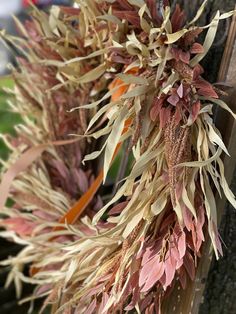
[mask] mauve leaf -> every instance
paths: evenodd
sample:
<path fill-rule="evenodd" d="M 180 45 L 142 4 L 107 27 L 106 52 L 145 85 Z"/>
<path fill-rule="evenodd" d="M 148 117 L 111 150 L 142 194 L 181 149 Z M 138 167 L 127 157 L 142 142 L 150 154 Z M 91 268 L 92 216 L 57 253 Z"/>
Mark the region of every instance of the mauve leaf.
<path fill-rule="evenodd" d="M 153 265 L 153 267 L 149 269 L 149 272 L 148 277 L 145 284 L 143 288 L 141 288 L 141 292 L 145 292 L 152 288 L 155 283 L 161 278 L 164 272 L 164 263 L 159 261 L 155 260 L 155 262 Z"/>
<path fill-rule="evenodd" d="M 142 268 L 140 272 L 139 283 L 139 287 L 142 287 L 145 283 L 148 277 L 150 272 L 153 268 L 156 263 L 158 262 L 159 258 L 160 257 L 155 256 L 155 257 L 148 261 Z"/>
<path fill-rule="evenodd" d="M 140 28 L 140 18 L 137 12 L 133 11 L 117 11 L 113 10 L 113 15 L 117 17 L 122 20 L 123 19 L 127 20 L 130 24 L 132 24 L 136 27 Z"/>
<path fill-rule="evenodd" d="M 194 82 L 194 86 L 198 89 L 198 94 L 203 96 L 215 98 L 219 98 L 212 85 L 208 82 L 202 78 L 200 77 L 199 79 Z"/>
<path fill-rule="evenodd" d="M 170 109 L 168 108 L 162 108 L 160 111 L 160 128 L 162 128 L 167 124 L 165 123 L 169 120 L 170 114 Z"/>
<path fill-rule="evenodd" d="M 186 236 L 184 232 L 182 232 L 178 240 L 178 249 L 180 258 L 181 260 L 184 256 L 186 251 Z"/>
<path fill-rule="evenodd" d="M 152 107 L 150 111 L 150 117 L 152 121 L 155 121 L 159 114 L 163 103 L 165 98 L 161 97 L 162 98 L 156 98 L 153 103 Z"/>
<path fill-rule="evenodd" d="M 205 211 L 203 205 L 200 205 L 198 208 L 198 218 L 197 223 L 202 227 L 204 225 L 205 221 Z"/>
<path fill-rule="evenodd" d="M 183 259 L 179 259 L 178 261 L 177 259 L 176 268 L 176 269 L 180 269 L 180 268 L 183 264 Z"/>
<path fill-rule="evenodd" d="M 194 85 L 196 88 L 209 89 L 213 88 L 212 85 L 201 77 L 199 77 L 199 79 L 195 81 L 194 80 Z"/>
<path fill-rule="evenodd" d="M 177 91 L 178 96 L 181 98 L 183 97 L 183 84 L 181 83 L 178 88 Z"/>
<path fill-rule="evenodd" d="M 157 15 L 158 11 L 156 7 L 156 0 L 146 0 L 147 6 L 148 7 L 150 12 L 153 19 L 154 20 L 155 20 L 158 26 L 161 24 L 161 19 L 158 15 L 158 13 Z"/>
<path fill-rule="evenodd" d="M 194 261 L 192 255 L 188 252 L 190 251 L 186 251 L 186 253 L 184 257 L 184 263 L 185 269 L 186 269 L 188 274 L 192 281 L 193 279 L 194 281 L 195 275 L 195 268 Z"/>
<path fill-rule="evenodd" d="M 169 255 L 170 261 L 172 265 L 172 268 L 173 266 L 176 270 L 176 266 L 178 259 L 179 261 L 179 254 L 177 250 L 177 257 L 176 254 L 176 248 L 174 244 L 174 239 L 173 234 L 170 238 L 170 243 L 173 243 L 169 249 Z"/>
<path fill-rule="evenodd" d="M 192 123 L 197 119 L 199 112 L 201 108 L 201 103 L 198 99 L 198 101 L 194 102 L 192 106 L 192 118 L 191 116 L 192 120 Z"/>
<path fill-rule="evenodd" d="M 34 210 L 33 213 L 34 216 L 39 217 L 39 218 L 50 222 L 51 221 L 55 221 L 55 220 L 57 217 L 57 215 L 54 215 L 45 211 L 41 210 Z"/>
<path fill-rule="evenodd" d="M 98 312 L 98 314 L 104 314 L 108 312 L 106 310 L 105 312 L 103 311 L 106 305 L 109 298 L 108 294 L 105 292 L 104 292 L 100 306 Z"/>
<path fill-rule="evenodd" d="M 143 266 L 144 265 L 150 260 L 157 257 L 154 256 L 157 255 L 161 249 L 162 245 L 162 241 L 160 240 L 156 240 L 154 245 L 149 246 L 146 248 L 144 253 L 143 254 L 142 261 L 141 265 Z"/>
<path fill-rule="evenodd" d="M 122 202 L 113 207 L 109 212 L 109 216 L 110 215 L 120 214 L 124 208 L 125 208 L 128 203 L 128 201 L 123 201 L 125 202 Z"/>
<path fill-rule="evenodd" d="M 164 263 L 165 267 L 165 274 L 166 276 L 165 285 L 166 289 L 169 285 L 171 285 L 172 282 L 174 278 L 176 269 L 173 266 L 171 262 L 170 257 L 166 259 Z"/>
<path fill-rule="evenodd" d="M 176 246 L 174 244 L 173 247 L 171 249 L 171 254 L 172 258 L 173 258 L 177 261 L 181 260 L 180 259 L 179 252 Z"/>
<path fill-rule="evenodd" d="M 160 106 L 159 106 L 155 104 L 151 109 L 150 112 L 150 119 L 153 121 L 155 121 L 157 118 L 160 112 L 160 108 L 161 110 Z"/>
<path fill-rule="evenodd" d="M 163 287 L 164 290 L 166 290 L 165 284 L 166 280 L 166 276 L 165 271 L 162 276 L 159 280 L 159 281 Z"/>
<path fill-rule="evenodd" d="M 140 290 L 137 284 L 136 286 L 134 286 L 132 298 L 131 302 L 129 303 L 127 307 L 124 308 L 124 310 L 129 311 L 133 309 L 138 302 L 140 297 Z"/>
<path fill-rule="evenodd" d="M 176 214 L 173 212 L 165 218 L 160 226 L 160 231 L 161 231 L 167 227 L 172 223 L 174 222 L 172 221 L 176 221 Z"/>
<path fill-rule="evenodd" d="M 191 48 L 190 51 L 192 54 L 204 53 L 204 48 L 201 44 L 197 43 L 194 43 Z"/>
<path fill-rule="evenodd" d="M 13 231 L 19 235 L 24 237 L 25 236 L 30 236 L 37 224 L 24 218 L 20 217 L 11 217 L 13 218 L 8 218 L 0 221 L 0 224 L 6 228 Z"/>
<path fill-rule="evenodd" d="M 116 0 L 115 2 L 114 0 L 113 7 L 116 9 L 123 9 L 125 11 L 131 10 L 131 13 L 133 9 L 134 9 L 132 5 L 126 0 Z M 110 2 L 112 2 L 111 0 Z"/>
<path fill-rule="evenodd" d="M 174 14 L 173 12 L 171 19 L 172 29 L 173 33 L 174 32 L 178 31 L 183 25 L 185 18 L 185 13 L 182 11 L 181 10 L 179 4 L 177 4 L 175 8 Z"/>
<path fill-rule="evenodd" d="M 198 90 L 198 94 L 202 96 L 216 98 L 216 99 L 219 98 L 218 94 L 215 92 L 213 88 L 211 89 L 200 89 Z"/>
<path fill-rule="evenodd" d="M 82 193 L 85 193 L 88 189 L 88 184 L 89 184 L 87 175 L 85 173 L 83 170 L 78 168 L 79 169 L 75 169 L 75 174 L 77 179 L 77 183 L 79 188 Z"/>
<path fill-rule="evenodd" d="M 61 160 L 57 160 L 55 159 L 50 162 L 54 165 L 58 172 L 60 176 L 64 179 L 66 179 L 68 176 L 69 175 L 68 170 L 65 165 Z"/>
<path fill-rule="evenodd" d="M 42 295 L 46 292 L 52 289 L 53 285 L 54 284 L 43 284 L 42 286 L 38 286 L 35 291 L 35 295 L 38 296 Z"/>
<path fill-rule="evenodd" d="M 189 64 L 190 58 L 190 54 L 187 50 L 187 52 L 180 50 L 179 55 L 179 59 L 183 62 L 187 64 Z"/>
<path fill-rule="evenodd" d="M 173 58 L 177 61 L 179 61 L 179 53 L 180 49 L 173 47 L 172 47 L 170 51 L 171 51 Z"/>
<path fill-rule="evenodd" d="M 167 100 L 171 105 L 176 106 L 179 101 L 179 98 L 177 94 L 172 94 L 171 96 L 167 98 Z"/>
<path fill-rule="evenodd" d="M 184 289 L 186 288 L 187 280 L 186 272 L 184 268 L 182 267 L 181 266 L 179 273 L 179 280 L 182 287 Z"/>
<path fill-rule="evenodd" d="M 184 224 L 188 231 L 190 231 L 192 226 L 193 222 L 192 223 L 193 216 L 189 209 L 185 206 L 183 206 L 183 216 Z"/>
<path fill-rule="evenodd" d="M 194 67 L 193 72 L 193 80 L 196 81 L 199 77 L 200 75 L 204 73 L 204 70 L 200 64 L 198 64 Z"/>
<path fill-rule="evenodd" d="M 140 308 L 141 313 L 150 314 L 148 306 L 149 306 L 153 299 L 153 295 L 151 294 L 147 294 L 143 300 L 141 301 Z M 145 309 L 145 313 L 144 311 Z"/>

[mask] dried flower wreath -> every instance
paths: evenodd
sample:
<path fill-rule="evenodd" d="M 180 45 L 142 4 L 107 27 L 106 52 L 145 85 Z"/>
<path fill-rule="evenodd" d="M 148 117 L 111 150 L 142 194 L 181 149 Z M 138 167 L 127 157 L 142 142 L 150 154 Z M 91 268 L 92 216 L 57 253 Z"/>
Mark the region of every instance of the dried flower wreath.
<path fill-rule="evenodd" d="M 221 244 L 217 228 L 217 216 L 214 191 L 225 194 L 235 208 L 236 201 L 224 177 L 224 167 L 221 158 L 222 152 L 228 152 L 212 119 L 212 106 L 220 106 L 236 116 L 218 96 L 219 92 L 202 77 L 203 69 L 199 63 L 207 53 L 213 43 L 219 21 L 231 16 L 233 12 L 223 14 L 217 13 L 210 24 L 204 27 L 195 25 L 205 7 L 205 0 L 192 21 L 186 23 L 184 13 L 177 4 L 173 13 L 165 0 L 160 7 L 155 0 L 77 0 L 78 8 L 53 7 L 49 16 L 35 9 L 33 19 L 24 26 L 17 24 L 25 39 L 8 38 L 27 56 L 19 60 L 19 68 L 14 71 L 16 101 L 11 107 L 21 115 L 25 123 L 17 127 L 17 137 L 4 137 L 12 151 L 9 161 L 3 163 L 4 172 L 0 189 L 0 201 L 5 218 L 0 222 L 8 231 L 2 231 L 1 235 L 25 246 L 19 254 L 1 263 L 12 267 L 7 284 L 14 280 L 19 296 L 22 282 L 28 282 L 38 285 L 29 300 L 46 296 L 43 308 L 51 303 L 52 313 L 115 313 L 119 312 L 160 313 L 162 301 L 166 299 L 177 281 L 185 289 L 187 276 L 194 280 L 196 267 L 205 236 L 208 232 L 217 258 L 222 254 Z M 106 178 L 113 161 L 124 142 L 129 142 L 128 154 L 133 156 L 133 163 L 127 177 L 122 178 L 122 185 L 104 206 L 97 191 Z M 104 154 L 104 163 L 100 172 L 92 161 Z M 207 28 L 204 44 L 197 43 L 198 35 Z M 14 205 L 10 207 L 3 206 L 8 196 L 14 199 Z M 31 263 L 30 276 L 23 274 L 24 265 Z M 71 133 L 79 136 L 69 137 Z"/>

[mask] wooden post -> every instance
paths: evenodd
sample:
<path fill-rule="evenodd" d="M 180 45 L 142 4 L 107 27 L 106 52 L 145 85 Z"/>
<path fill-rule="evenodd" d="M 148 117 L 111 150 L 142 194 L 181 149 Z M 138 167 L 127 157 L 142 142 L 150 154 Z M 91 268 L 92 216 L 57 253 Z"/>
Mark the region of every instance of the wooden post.
<path fill-rule="evenodd" d="M 202 249 L 202 255 L 198 262 L 196 277 L 194 282 L 188 280 L 187 287 L 184 291 L 177 283 L 172 293 L 167 302 L 164 303 L 163 308 L 163 313 L 166 314 L 174 313 L 179 314 L 198 314 L 200 305 L 202 303 L 205 284 L 209 270 L 213 254 L 211 243 L 208 236 Z M 227 39 L 226 45 L 219 72 L 218 81 L 226 83 L 228 85 L 232 86 L 231 90 L 225 100 L 234 112 L 236 112 L 236 33 L 236 13 L 232 20 Z M 231 182 L 236 163 L 236 122 L 229 114 L 221 109 L 218 108 L 215 121 L 217 126 L 221 132 L 225 143 L 228 148 L 231 157 L 225 156 L 224 155 L 225 175 L 229 184 Z M 218 222 L 220 222 L 226 203 L 225 197 L 217 197 L 216 201 L 218 212 Z"/>

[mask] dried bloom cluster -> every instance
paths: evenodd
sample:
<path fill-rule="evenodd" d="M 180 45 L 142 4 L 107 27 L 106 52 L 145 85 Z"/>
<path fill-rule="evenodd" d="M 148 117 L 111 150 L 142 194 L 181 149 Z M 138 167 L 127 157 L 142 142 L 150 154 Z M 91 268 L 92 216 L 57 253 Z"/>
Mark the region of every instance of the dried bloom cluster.
<path fill-rule="evenodd" d="M 165 0 L 160 8 L 156 0 L 98 0 L 92 1 L 77 0 L 79 9 L 53 8 L 49 17 L 36 11 L 34 20 L 21 31 L 30 39 L 28 61 L 21 61 L 20 72 L 14 73 L 17 92 L 17 109 L 24 117 L 27 112 L 24 126 L 20 127 L 13 155 L 5 165 L 5 169 L 9 168 L 14 158 L 27 147 L 51 141 L 54 146 L 48 146 L 42 157 L 13 181 L 11 194 L 16 202 L 12 208 L 5 208 L 4 212 L 10 217 L 3 220 L 16 233 L 1 233 L 27 246 L 17 257 L 3 263 L 14 267 L 11 276 L 19 286 L 21 280 L 39 284 L 32 298 L 47 295 L 45 305 L 52 304 L 52 311 L 59 313 L 111 313 L 135 311 L 139 313 L 160 313 L 162 301 L 166 299 L 177 282 L 185 289 L 188 277 L 194 280 L 196 267 L 205 235 L 209 233 L 217 258 L 222 252 L 217 226 L 217 216 L 214 191 L 225 194 L 229 201 L 236 207 L 236 201 L 225 180 L 223 163 L 221 159 L 222 152 L 228 152 L 212 119 L 212 106 L 220 106 L 236 116 L 219 97 L 213 86 L 202 77 L 203 70 L 199 63 L 207 53 L 214 39 L 219 21 L 230 16 L 234 13 L 217 14 L 209 25 L 203 27 L 195 26 L 205 6 L 205 1 L 192 21 L 186 23 L 184 13 L 177 5 L 173 13 Z M 129 142 L 129 151 L 133 156 L 133 165 L 114 196 L 102 207 L 96 202 L 95 193 L 106 178 L 111 165 L 124 141 Z M 91 174 L 91 161 L 104 154 L 103 168 L 95 179 Z M 70 133 L 79 134 L 79 141 L 60 146 L 57 140 L 67 140 Z M 30 278 L 21 274 L 22 264 L 33 263 Z M 203 45 L 198 42 L 198 36 L 206 28 L 207 32 Z M 29 223 L 23 231 L 16 230 L 20 220 Z M 79 219 L 83 209 L 87 209 L 86 215 Z M 100 137 L 103 143 L 101 149 L 97 144 Z M 29 92 L 29 81 L 34 83 Z M 81 156 L 86 164 L 81 166 Z"/>

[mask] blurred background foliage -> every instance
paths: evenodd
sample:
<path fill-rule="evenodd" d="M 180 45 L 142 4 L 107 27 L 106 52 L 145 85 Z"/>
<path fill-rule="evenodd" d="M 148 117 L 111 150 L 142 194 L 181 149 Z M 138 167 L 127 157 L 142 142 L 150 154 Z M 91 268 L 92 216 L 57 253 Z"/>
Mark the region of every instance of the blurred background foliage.
<path fill-rule="evenodd" d="M 9 96 L 6 91 L 7 87 L 8 88 L 12 89 L 14 86 L 13 80 L 8 76 L 4 77 L 1 77 L 0 80 L 0 132 L 1 134 L 10 133 L 14 133 L 14 126 L 18 123 L 20 122 L 20 116 L 15 113 L 11 112 L 8 103 Z M 0 141 L 0 158 L 6 159 L 4 158 L 6 158 L 8 154 L 8 150 L 2 139 Z"/>

